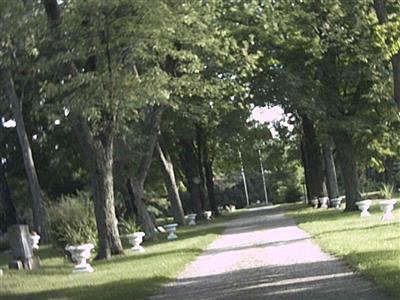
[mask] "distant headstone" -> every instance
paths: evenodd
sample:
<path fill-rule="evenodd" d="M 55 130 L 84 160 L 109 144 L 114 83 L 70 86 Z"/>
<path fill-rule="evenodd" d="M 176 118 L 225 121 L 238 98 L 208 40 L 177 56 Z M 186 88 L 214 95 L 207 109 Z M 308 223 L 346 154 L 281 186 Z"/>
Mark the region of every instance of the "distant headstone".
<path fill-rule="evenodd" d="M 37 268 L 40 264 L 38 257 L 34 257 L 32 248 L 31 237 L 28 225 L 14 225 L 8 228 L 8 236 L 11 249 L 14 260 L 10 262 L 9 267 L 13 269 L 19 269 L 17 270 L 26 269 L 30 270 Z"/>

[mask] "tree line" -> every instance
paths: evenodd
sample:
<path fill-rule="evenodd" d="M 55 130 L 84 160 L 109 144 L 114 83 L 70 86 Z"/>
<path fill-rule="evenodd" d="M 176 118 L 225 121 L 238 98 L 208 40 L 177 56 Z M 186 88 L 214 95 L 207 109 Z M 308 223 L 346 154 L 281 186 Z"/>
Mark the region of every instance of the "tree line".
<path fill-rule="evenodd" d="M 346 210 L 354 210 L 356 201 L 361 199 L 359 182 L 360 171 L 372 167 L 378 170 L 389 170 L 399 146 L 398 136 L 400 93 L 399 2 L 392 0 L 335 1 L 297 0 L 270 1 L 217 0 L 205 1 L 163 0 L 64 1 L 46 0 L 32 2 L 2 0 L 1 4 L 0 43 L 1 115 L 16 122 L 16 130 L 1 128 L 0 194 L 6 227 L 17 222 L 16 207 L 16 199 L 29 194 L 32 213 L 32 228 L 46 237 L 46 204 L 63 194 L 90 188 L 94 204 L 99 244 L 98 257 L 106 259 L 123 251 L 117 226 L 118 206 L 123 205 L 125 217 L 135 216 L 149 239 L 157 232 L 154 218 L 149 213 L 147 199 L 150 191 L 167 194 L 174 218 L 181 225 L 184 221 L 184 210 L 201 214 L 206 209 L 218 216 L 220 182 L 231 182 L 230 188 L 239 182 L 235 172 L 239 164 L 238 151 L 243 152 L 249 170 L 258 158 L 257 148 L 266 154 L 274 185 L 269 187 L 271 193 L 283 187 L 288 195 L 299 195 L 303 176 L 309 200 L 323 196 L 338 198 L 341 186 L 345 190 Z M 276 123 L 279 139 L 272 138 L 269 128 L 248 120 L 252 106 L 279 105 L 285 110 L 294 129 L 290 131 Z M 181 190 L 186 190 L 190 200 L 189 208 L 184 209 Z M 341 168 L 337 173 L 335 160 Z M 13 188 L 10 193 L 9 180 Z"/>

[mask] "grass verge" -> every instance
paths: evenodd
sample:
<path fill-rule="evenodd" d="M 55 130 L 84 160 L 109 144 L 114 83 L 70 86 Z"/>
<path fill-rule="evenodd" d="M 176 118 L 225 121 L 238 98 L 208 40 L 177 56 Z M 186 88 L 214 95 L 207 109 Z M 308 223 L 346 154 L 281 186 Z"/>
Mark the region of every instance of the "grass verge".
<path fill-rule="evenodd" d="M 312 235 L 317 243 L 325 251 L 336 256 L 341 258 L 346 262 L 354 269 L 360 273 L 365 275 L 375 281 L 378 286 L 387 291 L 398 299 L 400 299 L 400 227 L 400 208 L 395 209 L 395 220 L 391 221 L 379 221 L 382 215 L 376 201 L 370 209 L 371 216 L 367 218 L 360 218 L 360 212 L 344 213 L 340 210 L 331 209 L 327 210 L 309 208 L 302 205 L 288 206 L 288 214 L 295 219 L 298 225 Z"/>
<path fill-rule="evenodd" d="M 177 233 L 180 239 L 173 241 L 166 241 L 166 234 L 161 234 L 159 242 L 143 242 L 146 252 L 138 254 L 133 254 L 127 248 L 125 256 L 114 257 L 108 261 L 95 261 L 91 264 L 95 269 L 94 273 L 78 274 L 71 274 L 73 265 L 63 255 L 50 245 L 42 246 L 36 254 L 41 258 L 41 269 L 21 272 L 8 270 L 7 264 L 11 259 L 11 255 L 0 254 L 0 266 L 4 271 L 4 276 L 1 276 L 0 299 L 16 300 L 23 299 L 55 299 L 59 300 L 64 299 L 141 299 L 154 293 L 165 283 L 174 279 L 185 266 L 203 251 L 205 247 L 219 236 L 225 227 L 221 225 L 207 227 L 201 226 L 179 228 Z M 222 222 L 238 216 L 239 214 L 218 218 L 216 222 Z"/>

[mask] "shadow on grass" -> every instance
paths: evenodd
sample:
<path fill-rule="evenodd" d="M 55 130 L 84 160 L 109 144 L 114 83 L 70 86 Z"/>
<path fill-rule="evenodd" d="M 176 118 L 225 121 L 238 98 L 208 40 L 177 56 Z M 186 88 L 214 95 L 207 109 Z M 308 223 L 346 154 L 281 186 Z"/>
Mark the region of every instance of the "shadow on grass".
<path fill-rule="evenodd" d="M 98 284 L 65 288 L 59 289 L 48 290 L 37 292 L 32 292 L 28 294 L 10 294 L 10 293 L 1 295 L 2 299 L 13 300 L 23 300 L 64 299 L 76 300 L 81 299 L 112 299 L 125 300 L 142 299 L 153 292 L 164 283 L 171 279 L 170 278 L 164 277 L 152 277 L 147 279 L 137 280 L 123 280 L 110 282 L 103 284 Z M 82 281 L 84 281 L 87 274 L 73 275 L 75 276 L 80 276 Z"/>
<path fill-rule="evenodd" d="M 167 256 L 172 254 L 179 255 L 186 254 L 190 254 L 199 255 L 203 250 L 199 248 L 183 248 L 185 249 L 179 248 L 181 249 L 176 249 L 161 251 L 150 252 L 146 252 L 135 254 L 130 254 L 121 256 L 113 257 L 110 260 L 106 261 L 103 260 L 95 261 L 92 264 L 94 268 L 108 265 L 115 267 L 115 264 L 124 264 L 136 261 L 147 259 L 151 259 L 152 257 L 156 257 Z"/>

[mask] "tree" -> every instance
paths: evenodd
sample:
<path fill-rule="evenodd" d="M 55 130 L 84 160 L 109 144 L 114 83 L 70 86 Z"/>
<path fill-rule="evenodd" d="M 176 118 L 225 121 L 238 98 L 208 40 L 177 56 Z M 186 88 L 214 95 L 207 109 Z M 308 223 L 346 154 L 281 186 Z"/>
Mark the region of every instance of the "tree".
<path fill-rule="evenodd" d="M 389 47 L 389 52 L 392 68 L 393 76 L 394 98 L 396 104 L 400 106 L 400 48 L 398 45 L 398 34 L 400 27 L 400 22 L 398 19 L 399 15 L 393 14 L 393 18 L 389 18 L 386 5 L 383 0 L 374 0 L 373 4 L 378 20 L 381 25 L 380 32 L 380 37 L 382 46 Z M 391 5 L 395 12 L 395 7 L 399 10 L 398 2 L 397 5 L 394 1 Z M 392 42 L 387 45 L 388 40 Z"/>
<path fill-rule="evenodd" d="M 174 170 L 174 166 L 171 157 L 167 148 L 165 144 L 161 138 L 158 144 L 157 149 L 158 155 L 160 159 L 165 180 L 166 187 L 168 192 L 168 197 L 171 203 L 174 219 L 177 223 L 181 225 L 185 223 L 184 217 L 184 213 L 180 197 L 178 188 L 176 183 L 176 179 Z"/>
<path fill-rule="evenodd" d="M 22 3 L 8 3 L 3 7 L 2 24 L 0 28 L 1 39 L 0 58 L 0 82 L 4 91 L 4 95 L 12 109 L 12 115 L 15 120 L 19 143 L 21 148 L 26 174 L 28 180 L 32 198 L 31 205 L 33 216 L 33 229 L 42 235 L 43 241 L 47 240 L 42 194 L 38 178 L 30 144 L 24 122 L 22 111 L 22 102 L 25 89 L 23 85 L 18 87 L 19 96 L 18 97 L 15 81 L 14 72 L 21 72 L 24 67 L 22 61 L 24 56 L 32 57 L 35 49 L 32 45 L 33 41 L 31 35 L 33 33 L 30 27 L 35 6 L 26 5 Z M 15 13 L 20 15 L 21 19 L 26 19 L 28 22 L 21 22 L 12 18 L 10 12 Z M 25 34 L 20 34 L 25 30 Z"/>

